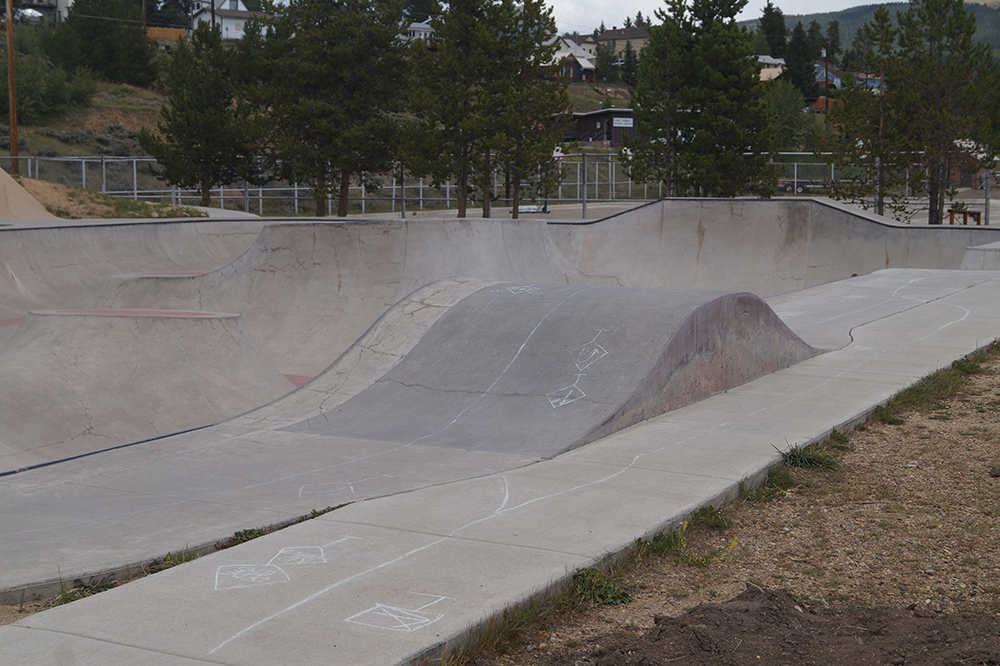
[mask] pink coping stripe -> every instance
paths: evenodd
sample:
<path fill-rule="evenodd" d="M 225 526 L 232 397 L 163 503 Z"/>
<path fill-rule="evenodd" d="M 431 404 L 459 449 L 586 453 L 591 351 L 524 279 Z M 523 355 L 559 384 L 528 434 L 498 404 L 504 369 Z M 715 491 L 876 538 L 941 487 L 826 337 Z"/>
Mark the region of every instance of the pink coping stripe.
<path fill-rule="evenodd" d="M 284 376 L 297 387 L 300 387 L 314 378 L 310 376 L 294 375 L 285 374 Z"/>
<path fill-rule="evenodd" d="M 87 315 L 110 316 L 157 317 L 188 318 L 226 318 L 237 317 L 237 314 L 229 313 L 200 312 L 196 311 L 154 310 L 130 309 L 115 309 L 103 310 L 97 309 L 85 310 L 46 310 L 32 311 L 32 314 L 51 315 Z"/>
<path fill-rule="evenodd" d="M 0 319 L 0 327 L 18 326 L 22 323 L 24 318 L 18 318 Z"/>

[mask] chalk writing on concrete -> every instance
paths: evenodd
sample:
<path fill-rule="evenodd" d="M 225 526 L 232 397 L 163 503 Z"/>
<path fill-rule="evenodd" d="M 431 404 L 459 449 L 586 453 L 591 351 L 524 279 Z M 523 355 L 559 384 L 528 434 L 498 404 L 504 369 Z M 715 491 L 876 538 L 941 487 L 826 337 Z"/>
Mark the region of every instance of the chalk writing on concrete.
<path fill-rule="evenodd" d="M 412 632 L 425 627 L 441 619 L 444 615 L 425 612 L 425 609 L 451 597 L 413 593 L 417 596 L 434 600 L 415 608 L 408 608 L 378 603 L 366 610 L 347 618 L 346 622 L 396 631 Z"/>
<path fill-rule="evenodd" d="M 557 408 L 569 404 L 587 396 L 580 386 L 581 379 L 586 376 L 585 370 L 593 364 L 607 356 L 609 352 L 596 341 L 606 329 L 600 329 L 591 341 L 570 351 L 576 368 L 579 372 L 575 373 L 575 380 L 572 384 L 563 387 L 546 395 L 552 407 Z"/>

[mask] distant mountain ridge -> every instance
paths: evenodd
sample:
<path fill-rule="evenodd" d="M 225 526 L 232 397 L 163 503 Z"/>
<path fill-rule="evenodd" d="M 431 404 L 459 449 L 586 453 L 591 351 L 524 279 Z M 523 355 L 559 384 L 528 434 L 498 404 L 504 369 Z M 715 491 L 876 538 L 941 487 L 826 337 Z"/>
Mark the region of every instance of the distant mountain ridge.
<path fill-rule="evenodd" d="M 876 8 L 884 6 L 890 10 L 890 15 L 894 20 L 897 11 L 905 11 L 909 5 L 908 1 L 865 5 L 833 12 L 793 15 L 785 14 L 786 27 L 791 31 L 800 20 L 807 29 L 810 22 L 814 20 L 819 22 L 825 31 L 828 23 L 835 20 L 840 22 L 841 41 L 843 50 L 850 48 L 855 33 L 865 23 L 872 19 Z M 995 60 L 1000 60 L 1000 0 L 989 0 L 988 3 L 965 2 L 967 10 L 975 12 L 977 28 L 976 40 L 990 44 Z M 758 19 L 739 22 L 752 30 L 756 29 Z M 780 0 L 774 4 L 780 9 Z"/>

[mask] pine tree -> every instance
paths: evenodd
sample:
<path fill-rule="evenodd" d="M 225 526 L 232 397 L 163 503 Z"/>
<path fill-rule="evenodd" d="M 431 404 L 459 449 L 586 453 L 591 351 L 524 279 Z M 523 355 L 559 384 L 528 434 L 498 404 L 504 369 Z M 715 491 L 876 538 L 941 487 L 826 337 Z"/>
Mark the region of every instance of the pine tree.
<path fill-rule="evenodd" d="M 826 55 L 827 59 L 833 61 L 842 50 L 840 31 L 840 24 L 838 20 L 833 20 L 827 24 L 827 29 L 825 35 L 825 41 Z"/>
<path fill-rule="evenodd" d="M 556 26 L 552 11 L 543 0 L 523 0 L 519 10 L 508 15 L 510 29 L 502 31 L 511 36 L 513 51 L 511 76 L 505 78 L 510 86 L 502 97 L 501 132 L 497 153 L 502 166 L 510 176 L 513 196 L 512 215 L 517 218 L 522 191 L 530 195 L 540 194 L 554 187 L 562 177 L 553 156 L 555 148 L 563 139 L 570 108 L 565 80 L 554 80 L 557 66 L 552 61 L 558 45 L 552 38 L 556 35 Z"/>
<path fill-rule="evenodd" d="M 632 26 L 632 21 L 631 17 L 627 16 L 624 20 L 623 27 L 626 28 L 631 28 Z"/>
<path fill-rule="evenodd" d="M 623 53 L 623 63 L 621 67 L 621 76 L 623 81 L 630 87 L 635 87 L 638 82 L 638 62 L 637 55 L 630 41 L 626 41 Z"/>
<path fill-rule="evenodd" d="M 595 57 L 596 76 L 598 80 L 607 83 L 613 83 L 619 80 L 620 76 L 620 68 L 616 61 L 618 61 L 616 43 L 613 39 L 612 41 L 598 44 Z"/>
<path fill-rule="evenodd" d="M 635 22 L 636 27 L 644 27 L 645 23 L 645 19 L 641 11 L 637 11 Z"/>
<path fill-rule="evenodd" d="M 266 44 L 270 75 L 263 87 L 272 120 L 272 160 L 277 174 L 290 181 L 306 183 L 313 188 L 317 216 L 324 215 L 327 195 L 337 192 L 337 216 L 347 216 L 349 189 L 352 177 L 391 171 L 399 151 L 399 124 L 393 114 L 403 108 L 409 66 L 399 34 L 403 15 L 402 0 L 291 0 L 281 15 L 274 19 Z"/>
<path fill-rule="evenodd" d="M 769 166 L 771 133 L 768 121 L 765 84 L 759 80 L 756 62 L 752 58 L 752 36 L 734 20 L 746 2 L 723 0 L 673 0 L 668 6 L 669 12 L 657 12 L 662 24 L 652 28 L 644 53 L 634 107 L 642 137 L 626 143 L 630 153 L 623 155 L 634 177 L 658 176 L 676 193 L 692 192 L 710 196 L 730 197 L 749 192 L 767 196 L 773 191 L 777 177 Z"/>
<path fill-rule="evenodd" d="M 453 178 L 456 182 L 458 216 L 465 218 L 477 177 L 485 186 L 483 192 L 484 216 L 490 216 L 491 196 L 489 182 L 493 170 L 490 164 L 495 139 L 500 130 L 496 112 L 505 92 L 499 88 L 506 72 L 501 69 L 512 56 L 510 40 L 499 32 L 499 23 L 505 14 L 513 11 L 513 5 L 483 0 L 453 0 L 430 22 L 435 32 L 435 49 L 419 49 L 414 55 L 417 84 L 411 111 L 420 119 L 420 131 L 414 133 L 408 160 L 410 167 L 417 172 L 430 175 L 439 186 Z"/>
<path fill-rule="evenodd" d="M 75 0 L 67 18 L 57 29 L 53 45 L 58 47 L 49 51 L 50 57 L 68 71 L 74 72 L 80 69 L 88 69 L 112 82 L 146 86 L 156 80 L 157 72 L 154 60 L 155 51 L 142 24 L 140 11 L 134 7 L 126 7 L 122 0 Z"/>
<path fill-rule="evenodd" d="M 813 100 L 817 99 L 815 67 L 813 61 L 813 47 L 801 22 L 798 22 L 793 30 L 786 48 L 786 68 L 781 76 L 795 85 L 807 100 Z"/>
<path fill-rule="evenodd" d="M 898 57 L 896 44 L 897 32 L 891 21 L 888 9 L 881 7 L 876 9 L 872 21 L 863 25 L 859 31 L 861 38 L 855 43 L 866 44 L 863 59 L 868 65 L 867 76 L 846 80 L 844 88 L 845 108 L 833 107 L 829 113 L 830 122 L 837 127 L 837 134 L 829 138 L 825 147 L 832 153 L 835 165 L 846 177 L 836 179 L 831 185 L 831 193 L 835 198 L 859 202 L 866 208 L 869 197 L 874 196 L 874 211 L 883 216 L 889 208 L 902 213 L 902 197 L 907 165 L 902 142 L 905 131 L 905 116 L 900 116 L 896 109 L 896 88 L 887 86 L 887 79 Z"/>
<path fill-rule="evenodd" d="M 930 202 L 929 224 L 942 224 L 951 170 L 973 170 L 991 162 L 1000 147 L 996 122 L 1000 97 L 1000 84 L 990 48 L 986 43 L 973 41 L 976 30 L 975 13 L 967 10 L 961 0 L 913 0 L 905 12 L 897 13 L 899 27 L 898 42 L 900 56 L 890 74 L 889 85 L 898 88 L 898 110 L 908 114 L 908 137 L 913 147 L 923 154 L 921 180 L 926 180 Z"/>
<path fill-rule="evenodd" d="M 235 63 L 232 53 L 223 48 L 220 27 L 201 22 L 195 29 L 190 40 L 179 40 L 165 78 L 171 91 L 169 104 L 161 108 L 162 119 L 158 124 L 158 135 L 142 129 L 139 134 L 140 144 L 146 152 L 157 159 L 155 175 L 173 185 L 200 190 L 202 206 L 210 206 L 210 188 L 214 185 L 232 182 L 242 175 L 241 169 L 252 162 L 253 147 L 246 144 L 246 119 L 241 109 L 235 105 Z"/>
<path fill-rule="evenodd" d="M 775 6 L 769 0 L 763 9 L 758 29 L 765 37 L 770 49 L 770 55 L 775 58 L 784 58 L 787 38 L 787 30 L 784 16 L 781 10 Z"/>

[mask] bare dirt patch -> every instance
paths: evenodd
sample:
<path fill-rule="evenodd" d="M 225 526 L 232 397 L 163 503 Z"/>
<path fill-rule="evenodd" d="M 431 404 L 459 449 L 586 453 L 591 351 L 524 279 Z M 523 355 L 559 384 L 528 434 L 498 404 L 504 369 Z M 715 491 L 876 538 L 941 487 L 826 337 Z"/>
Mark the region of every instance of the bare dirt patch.
<path fill-rule="evenodd" d="M 52 214 L 64 219 L 139 218 L 165 218 L 203 216 L 205 214 L 188 207 L 165 204 L 154 204 L 117 198 L 91 191 L 75 188 L 52 182 L 22 177 L 18 177 L 17 182 Z"/>

